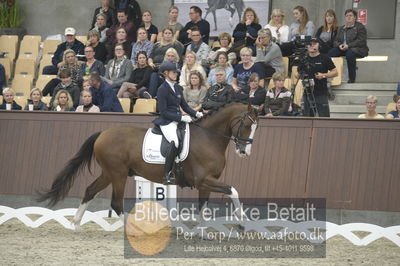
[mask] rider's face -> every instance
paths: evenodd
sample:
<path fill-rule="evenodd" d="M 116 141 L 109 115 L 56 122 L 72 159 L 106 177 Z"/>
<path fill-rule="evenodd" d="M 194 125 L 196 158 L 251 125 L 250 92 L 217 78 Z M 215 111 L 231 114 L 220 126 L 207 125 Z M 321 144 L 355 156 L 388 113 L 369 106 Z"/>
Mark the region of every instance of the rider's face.
<path fill-rule="evenodd" d="M 175 82 L 177 79 L 177 72 L 175 71 L 167 71 L 166 76 L 166 78 L 170 80 L 171 81 Z"/>

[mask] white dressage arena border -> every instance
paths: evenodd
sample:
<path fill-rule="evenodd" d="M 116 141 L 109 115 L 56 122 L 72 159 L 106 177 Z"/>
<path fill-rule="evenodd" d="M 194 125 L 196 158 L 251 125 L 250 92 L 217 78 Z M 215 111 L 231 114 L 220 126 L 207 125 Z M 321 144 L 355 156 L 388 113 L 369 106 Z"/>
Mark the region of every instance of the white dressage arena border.
<path fill-rule="evenodd" d="M 305 232 L 310 228 L 317 227 L 326 228 L 326 240 L 340 234 L 353 244 L 359 246 L 365 246 L 380 238 L 385 238 L 391 241 L 395 244 L 400 247 L 400 226 L 383 227 L 371 224 L 361 223 L 353 223 L 338 225 L 330 222 L 316 221 L 297 223 L 279 220 L 278 221 L 264 220 L 260 220 L 256 222 L 245 222 L 240 224 L 244 226 L 244 232 L 255 230 L 265 232 L 269 232 L 266 226 L 287 228 L 286 233 L 298 231 Z M 75 228 L 65 216 L 74 216 L 77 210 L 76 208 L 71 208 L 56 210 L 38 207 L 27 207 L 16 209 L 0 205 L 0 226 L 10 220 L 16 218 L 28 227 L 37 228 L 49 221 L 56 221 L 65 228 L 73 230 Z M 100 226 L 104 231 L 115 231 L 123 227 L 123 222 L 119 219 L 115 222 L 111 224 L 104 218 L 108 217 L 108 210 L 94 212 L 86 211 L 81 222 L 81 226 L 89 222 L 93 222 Z M 207 222 L 207 227 L 211 227 L 221 232 L 229 233 L 231 231 L 223 225 L 231 224 L 237 224 L 237 221 L 230 222 L 226 222 L 225 217 L 220 217 L 212 222 Z M 174 226 L 179 226 L 188 232 L 200 233 L 196 229 L 189 229 L 186 225 L 179 222 L 173 222 Z M 353 233 L 353 231 L 371 233 L 362 239 Z M 26 215 L 42 215 L 34 221 Z M 112 218 L 119 218 L 114 212 Z M 206 226 L 203 221 L 200 225 Z M 238 233 L 233 230 L 233 234 Z M 283 228 L 280 232 L 284 233 Z"/>

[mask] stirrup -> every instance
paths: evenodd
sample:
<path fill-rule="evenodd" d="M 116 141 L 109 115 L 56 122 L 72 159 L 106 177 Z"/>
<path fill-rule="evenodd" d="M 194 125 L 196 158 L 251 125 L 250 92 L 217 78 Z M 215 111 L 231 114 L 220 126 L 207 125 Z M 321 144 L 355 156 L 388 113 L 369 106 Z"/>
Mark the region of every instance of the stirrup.
<path fill-rule="evenodd" d="M 175 183 L 175 176 L 173 172 L 171 170 L 168 174 L 163 177 L 163 185 L 174 185 Z"/>

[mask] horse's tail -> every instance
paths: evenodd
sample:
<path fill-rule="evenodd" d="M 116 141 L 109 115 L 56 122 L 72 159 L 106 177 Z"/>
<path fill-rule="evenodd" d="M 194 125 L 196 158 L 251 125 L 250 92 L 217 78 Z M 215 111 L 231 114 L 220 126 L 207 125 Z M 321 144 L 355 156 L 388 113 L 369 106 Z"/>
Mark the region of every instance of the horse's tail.
<path fill-rule="evenodd" d="M 40 197 L 36 200 L 40 202 L 50 199 L 48 206 L 54 206 L 58 202 L 66 197 L 76 178 L 83 169 L 87 166 L 91 174 L 91 163 L 93 155 L 94 145 L 95 142 L 101 133 L 102 132 L 97 132 L 89 137 L 83 144 L 80 149 L 70 161 L 66 165 L 63 169 L 56 177 L 52 185 L 50 190 L 43 192 L 39 192 Z"/>

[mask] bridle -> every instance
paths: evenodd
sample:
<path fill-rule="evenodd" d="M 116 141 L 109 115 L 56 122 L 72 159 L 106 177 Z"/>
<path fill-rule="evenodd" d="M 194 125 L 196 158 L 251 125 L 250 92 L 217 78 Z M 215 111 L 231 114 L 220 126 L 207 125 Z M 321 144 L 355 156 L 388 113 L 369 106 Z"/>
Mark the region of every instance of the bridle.
<path fill-rule="evenodd" d="M 244 126 L 245 119 L 249 119 L 252 123 L 253 125 L 258 123 L 250 116 L 251 115 L 247 112 L 246 112 L 233 124 L 232 129 L 237 125 L 239 124 L 237 131 L 235 136 L 228 136 L 215 131 L 208 129 L 210 128 L 205 128 L 196 123 L 192 123 L 194 125 L 205 130 L 210 131 L 214 134 L 215 134 L 230 140 L 234 142 L 236 146 L 238 146 L 252 144 L 254 139 L 241 137 L 239 135 L 241 130 Z"/>

